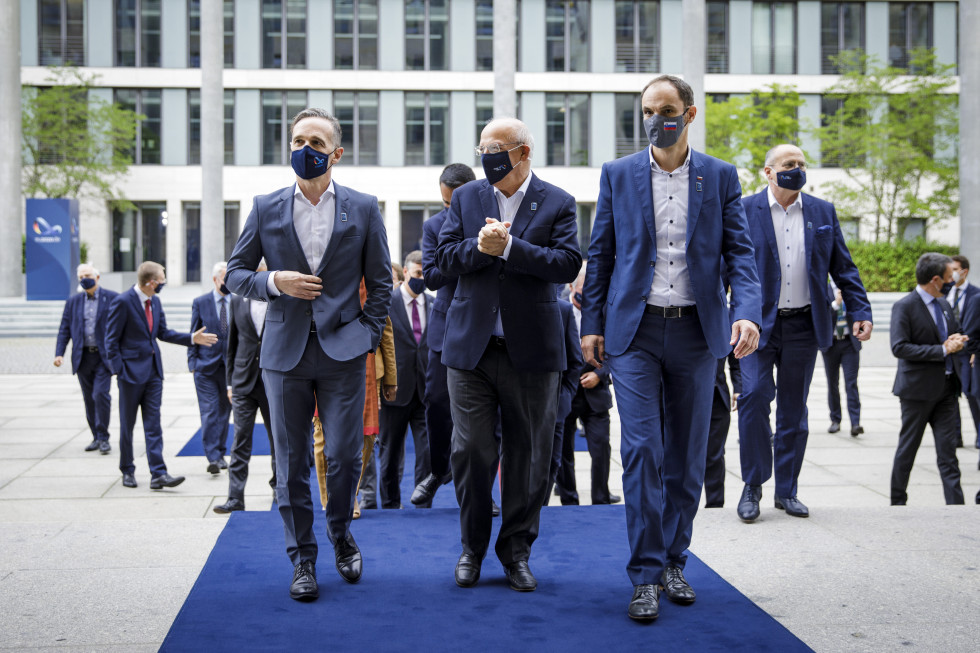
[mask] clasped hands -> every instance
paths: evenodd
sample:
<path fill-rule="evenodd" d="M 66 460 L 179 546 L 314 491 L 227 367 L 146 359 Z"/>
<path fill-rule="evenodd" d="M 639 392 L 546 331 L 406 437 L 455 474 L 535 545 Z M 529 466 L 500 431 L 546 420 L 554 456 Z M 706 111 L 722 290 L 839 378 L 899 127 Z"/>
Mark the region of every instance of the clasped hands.
<path fill-rule="evenodd" d="M 494 218 L 486 217 L 486 224 L 479 233 L 477 247 L 480 252 L 493 256 L 501 256 L 506 248 L 509 236 L 508 230 L 511 226 L 511 222 L 500 222 Z"/>
<path fill-rule="evenodd" d="M 953 333 L 955 334 L 950 334 L 944 343 L 944 347 L 947 354 L 952 354 L 957 353 L 962 350 L 969 338 L 966 334 Z"/>

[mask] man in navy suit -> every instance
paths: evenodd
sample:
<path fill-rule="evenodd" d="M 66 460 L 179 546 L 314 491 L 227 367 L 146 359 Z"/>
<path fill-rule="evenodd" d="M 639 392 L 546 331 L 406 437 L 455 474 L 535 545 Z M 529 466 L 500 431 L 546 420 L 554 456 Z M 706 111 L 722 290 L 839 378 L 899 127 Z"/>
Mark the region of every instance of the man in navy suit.
<path fill-rule="evenodd" d="M 835 322 L 831 347 L 822 352 L 828 387 L 828 400 L 831 424 L 828 429 L 829 434 L 839 432 L 842 419 L 842 411 L 839 387 L 840 372 L 843 370 L 848 413 L 851 425 L 851 437 L 857 437 L 865 431 L 860 424 L 860 411 L 861 407 L 858 384 L 861 342 L 853 334 L 851 325 L 854 321 L 848 312 L 839 288 L 833 287 L 834 299 L 831 305 Z"/>
<path fill-rule="evenodd" d="M 333 183 L 331 169 L 343 155 L 341 124 L 324 109 L 310 108 L 297 113 L 291 125 L 291 163 L 297 179 L 294 185 L 257 197 L 229 262 L 226 283 L 233 293 L 268 302 L 261 351 L 263 378 L 269 401 L 277 467 L 277 501 L 284 524 L 287 553 L 295 568 L 289 596 L 299 601 L 314 601 L 318 595 L 315 567 L 318 549 L 313 530 L 314 517 L 310 486 L 311 425 L 315 407 L 319 407 L 325 439 L 324 455 L 327 459 L 327 534 L 334 547 L 336 569 L 351 584 L 360 580 L 363 559 L 350 531 L 363 439 L 366 355 L 377 348 L 391 301 L 391 268 L 386 234 L 376 197 Z M 363 277 L 368 294 L 362 308 L 359 287 Z M 255 271 L 263 255 L 270 270 Z"/>
<path fill-rule="evenodd" d="M 580 340 L 577 322 L 573 313 L 573 307 L 570 302 L 560 297 L 563 284 L 559 284 L 556 290 L 559 296 L 558 303 L 562 321 L 565 343 L 566 369 L 561 373 L 548 486 L 544 506 L 548 505 L 553 487 L 556 483 L 559 475 L 564 473 L 565 457 L 565 442 L 572 439 L 572 475 L 574 475 L 574 446 L 575 424 L 573 419 L 570 431 L 566 429 L 567 420 L 572 411 L 572 402 L 578 388 L 580 371 L 583 367 L 580 348 Z"/>
<path fill-rule="evenodd" d="M 214 347 L 200 347 L 193 345 L 188 348 L 188 368 L 193 374 L 201 418 L 202 441 L 208 462 L 207 471 L 213 475 L 219 474 L 221 469 L 228 469 L 224 458 L 227 448 L 227 434 L 231 405 L 227 395 L 225 352 L 227 345 L 231 295 L 224 283 L 227 263 L 222 261 L 213 266 L 212 276 L 213 290 L 194 299 L 192 307 L 191 332 L 204 327 L 219 338 Z"/>
<path fill-rule="evenodd" d="M 715 363 L 734 349 L 738 357 L 755 351 L 760 317 L 759 285 L 740 201 L 741 190 L 735 167 L 689 148 L 686 128 L 698 115 L 690 85 L 678 78 L 665 75 L 652 80 L 641 93 L 641 107 L 651 148 L 603 165 L 582 301 L 582 357 L 599 370 L 608 363 L 614 379 L 621 424 L 624 493 L 631 555 L 626 569 L 634 588 L 627 615 L 636 620 L 649 622 L 659 617 L 659 585 L 673 602 L 691 604 L 696 595 L 682 576 L 703 481 Z M 722 279 L 723 259 L 737 299 L 730 319 Z"/>
<path fill-rule="evenodd" d="M 169 476 L 163 458 L 163 445 L 160 411 L 164 373 L 161 353 L 157 340 L 185 346 L 197 345 L 212 346 L 217 343 L 217 335 L 206 333 L 203 327 L 193 333 L 181 333 L 168 329 L 160 300 L 157 296 L 166 284 L 164 268 L 158 262 L 146 261 L 137 269 L 137 285 L 118 295 L 110 305 L 105 334 L 105 347 L 110 370 L 116 375 L 119 394 L 120 436 L 120 467 L 125 487 L 137 488 L 132 439 L 138 409 L 142 414 L 147 458 L 151 473 L 150 489 L 175 487 L 184 481 L 184 476 Z"/>
<path fill-rule="evenodd" d="M 442 274 L 458 276 L 458 285 L 447 315 L 442 360 L 446 366 L 454 427 L 451 462 L 460 510 L 463 551 L 456 566 L 455 581 L 461 588 L 476 585 L 491 538 L 493 476 L 500 461 L 502 522 L 495 548 L 512 590 L 533 591 L 537 583 L 528 566 L 531 546 L 537 535 L 540 510 L 545 501 L 556 418 L 559 378 L 566 365 L 562 324 L 554 285 L 574 280 L 582 261 L 576 238 L 576 203 L 568 193 L 537 178 L 529 169 L 534 143 L 528 126 L 515 118 L 494 119 L 484 127 L 478 149 L 487 179 L 463 185 L 453 193 L 450 209 L 439 236 L 436 259 Z M 499 413 L 502 428 L 499 449 L 495 431 Z"/>
<path fill-rule="evenodd" d="M 718 359 L 711 408 L 704 480 L 704 508 L 723 508 L 725 496 L 724 486 L 726 473 L 725 448 L 731 423 L 731 413 L 736 410 L 738 397 L 741 392 L 740 367 L 739 361 L 732 354 L 726 358 Z M 732 382 L 731 390 L 724 370 L 727 359 Z"/>
<path fill-rule="evenodd" d="M 73 342 L 71 360 L 73 374 L 77 375 L 82 391 L 87 421 L 94 440 L 86 446 L 85 451 L 99 450 L 103 456 L 111 451 L 108 430 L 111 404 L 110 389 L 111 373 L 106 363 L 104 346 L 105 320 L 111 302 L 118 293 L 99 287 L 100 272 L 88 264 L 80 264 L 77 269 L 77 276 L 83 292 L 72 295 L 66 302 L 57 338 L 54 365 L 60 368 L 69 341 Z"/>
<path fill-rule="evenodd" d="M 465 183 L 475 180 L 475 175 L 468 165 L 453 162 L 444 169 L 439 180 L 444 209 L 423 223 L 422 254 L 422 270 L 426 289 L 436 292 L 427 332 L 428 354 L 426 373 L 426 393 L 425 404 L 430 472 L 414 490 L 410 501 L 416 505 L 430 503 L 437 489 L 451 480 L 450 457 L 453 426 L 447 382 L 447 370 L 441 359 L 447 314 L 457 283 L 456 277 L 443 275 L 436 264 L 436 251 L 439 233 L 448 213 L 453 192 Z"/>
<path fill-rule="evenodd" d="M 767 189 L 743 200 L 763 292 L 761 338 L 758 353 L 741 361 L 743 391 L 739 401 L 739 437 L 742 479 L 745 484 L 738 508 L 738 516 L 747 523 L 759 518 L 763 483 L 775 474 L 774 506 L 795 517 L 808 517 L 808 508 L 797 498 L 797 481 L 802 466 L 808 433 L 806 404 L 817 352 L 831 347 L 834 323 L 827 283 L 828 274 L 840 289 L 852 320 L 851 333 L 862 342 L 870 338 L 872 327 L 870 305 L 857 269 L 848 252 L 833 204 L 800 192 L 806 181 L 806 161 L 803 152 L 794 145 L 780 144 L 766 154 L 764 173 L 769 181 Z M 777 399 L 775 436 L 770 425 L 770 404 Z M 778 387 L 773 378 L 774 368 L 778 374 Z"/>
<path fill-rule="evenodd" d="M 972 284 L 968 280 L 970 265 L 968 258 L 959 254 L 951 257 L 954 287 L 948 294 L 946 298 L 958 322 L 965 326 L 971 318 L 971 313 L 977 309 L 973 301 L 980 292 L 980 288 Z M 980 392 L 980 388 L 974 388 L 969 356 L 964 352 L 957 357 L 958 373 L 962 383 L 962 390 L 967 399 L 973 420 L 974 428 L 972 440 L 980 447 L 980 401 L 977 397 Z M 957 447 L 963 447 L 962 424 L 958 411 L 957 414 Z"/>
<path fill-rule="evenodd" d="M 426 366 L 428 359 L 427 335 L 432 301 L 425 292 L 425 285 L 422 273 L 422 254 L 416 250 L 407 255 L 404 264 L 405 281 L 392 292 L 390 314 L 394 340 L 398 382 L 397 393 L 393 399 L 382 398 L 379 418 L 381 447 L 380 464 L 380 489 L 382 508 L 401 508 L 400 483 L 404 460 L 406 430 L 411 428 L 415 449 L 415 484 L 421 483 L 430 473 L 425 413 L 426 380 Z M 431 507 L 431 502 L 416 504 L 422 507 Z"/>

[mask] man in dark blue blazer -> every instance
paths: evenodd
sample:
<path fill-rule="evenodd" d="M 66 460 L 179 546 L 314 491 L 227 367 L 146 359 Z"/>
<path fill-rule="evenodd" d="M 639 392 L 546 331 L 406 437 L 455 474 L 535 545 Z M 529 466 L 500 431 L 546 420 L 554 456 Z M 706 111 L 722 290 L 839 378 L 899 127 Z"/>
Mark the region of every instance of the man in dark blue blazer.
<path fill-rule="evenodd" d="M 835 322 L 828 290 L 828 274 L 839 287 L 853 321 L 852 334 L 862 341 L 870 338 L 872 328 L 870 304 L 855 265 L 845 243 L 833 204 L 800 192 L 806 181 L 806 161 L 803 152 L 794 145 L 780 144 L 766 154 L 764 172 L 769 182 L 767 189 L 743 200 L 763 292 L 761 338 L 758 353 L 741 361 L 743 391 L 739 401 L 739 437 L 742 479 L 745 483 L 737 514 L 746 523 L 759 518 L 763 483 L 775 474 L 775 507 L 793 516 L 808 517 L 808 509 L 797 497 L 797 482 L 803 461 L 808 433 L 806 404 L 817 352 L 831 347 Z M 777 398 L 775 436 L 770 425 L 770 404 Z M 773 378 L 774 368 L 778 374 L 778 388 Z"/>
<path fill-rule="evenodd" d="M 447 381 L 447 370 L 441 359 L 447 314 L 457 283 L 456 277 L 443 275 L 436 264 L 436 251 L 439 233 L 448 213 L 453 192 L 465 183 L 475 180 L 475 175 L 468 165 L 453 162 L 444 169 L 439 180 L 444 209 L 423 223 L 422 253 L 422 270 L 426 288 L 436 293 L 427 330 L 428 354 L 426 373 L 426 393 L 425 404 L 430 473 L 415 489 L 411 498 L 412 504 L 419 505 L 430 503 L 437 489 L 451 480 L 450 458 L 453 427 Z"/>
<path fill-rule="evenodd" d="M 218 337 L 218 341 L 214 347 L 201 347 L 194 345 L 188 348 L 188 368 L 192 372 L 200 411 L 202 440 L 208 464 L 207 471 L 213 475 L 219 474 L 221 469 L 228 469 L 224 458 L 227 448 L 228 425 L 231 407 L 227 392 L 225 355 L 228 339 L 228 327 L 231 309 L 230 303 L 231 295 L 224 283 L 227 263 L 223 261 L 215 264 L 212 273 L 213 290 L 194 299 L 192 305 L 191 332 L 203 327 Z"/>
<path fill-rule="evenodd" d="M 571 431 L 566 431 L 566 423 L 572 410 L 573 399 L 579 386 L 579 378 L 583 363 L 581 356 L 579 331 L 572 304 L 560 296 L 564 284 L 559 284 L 557 290 L 559 297 L 558 304 L 562 320 L 565 342 L 566 368 L 561 374 L 558 399 L 548 486 L 544 505 L 548 505 L 552 490 L 555 485 L 559 475 L 564 470 L 565 458 L 565 443 L 568 439 L 573 441 L 572 447 L 574 451 L 575 424 L 573 419 Z M 574 457 L 570 465 L 574 466 Z"/>
<path fill-rule="evenodd" d="M 105 321 L 111 301 L 116 297 L 118 293 L 99 287 L 100 272 L 88 264 L 80 264 L 77 269 L 78 281 L 84 291 L 73 295 L 66 302 L 57 338 L 54 365 L 60 368 L 69 341 L 72 341 L 71 370 L 78 378 L 82 391 L 87 421 L 94 440 L 86 446 L 85 451 L 99 450 L 103 456 L 111 451 L 108 432 L 111 404 L 110 389 L 111 373 L 106 363 L 104 345 Z"/>
<path fill-rule="evenodd" d="M 603 165 L 582 303 L 582 347 L 584 360 L 599 369 L 608 363 L 614 378 L 621 425 L 624 494 L 631 555 L 626 569 L 635 589 L 627 614 L 637 621 L 652 621 L 659 616 L 659 585 L 672 601 L 690 605 L 696 596 L 682 575 L 703 481 L 715 363 L 734 349 L 738 357 L 754 352 L 760 319 L 759 285 L 740 201 L 741 191 L 735 167 L 689 148 L 686 128 L 697 115 L 692 88 L 680 78 L 664 75 L 652 80 L 643 90 L 640 103 L 651 148 Z M 731 320 L 722 280 L 722 259 L 737 297 Z"/>
<path fill-rule="evenodd" d="M 839 432 L 842 419 L 842 409 L 839 388 L 840 371 L 843 370 L 848 413 L 851 425 L 851 437 L 857 437 L 865 431 L 860 423 L 860 413 L 861 407 L 858 383 L 861 343 L 853 334 L 851 327 L 854 321 L 847 308 L 839 289 L 832 286 L 831 291 L 834 297 L 831 307 L 834 323 L 832 345 L 822 352 L 828 387 L 828 400 L 831 424 L 828 429 L 829 434 Z"/>
<path fill-rule="evenodd" d="M 946 298 L 954 315 L 960 324 L 965 326 L 972 318 L 972 313 L 977 310 L 974 300 L 980 293 L 980 289 L 968 281 L 970 265 L 968 258 L 961 255 L 951 256 L 954 286 Z M 980 388 L 975 387 L 968 352 L 961 352 L 957 357 L 958 371 L 962 384 L 962 390 L 967 399 L 974 425 L 973 436 L 970 440 L 975 441 L 980 449 L 980 401 L 977 396 L 980 392 Z M 957 412 L 957 447 L 963 447 L 962 424 Z"/>
<path fill-rule="evenodd" d="M 576 238 L 576 203 L 568 193 L 537 178 L 529 169 L 534 141 L 527 126 L 515 118 L 493 119 L 483 129 L 479 148 L 486 179 L 461 186 L 453 194 L 448 215 L 440 233 L 436 259 L 442 273 L 458 277 L 458 285 L 447 315 L 442 360 L 446 366 L 454 428 L 451 462 L 460 510 L 463 550 L 454 574 L 459 587 L 471 587 L 478 581 L 482 563 L 490 544 L 492 512 L 491 484 L 499 460 L 501 477 L 502 521 L 495 548 L 513 590 L 532 591 L 537 585 L 528 565 L 531 546 L 537 535 L 540 510 L 546 497 L 553 436 L 556 422 L 559 375 L 566 367 L 562 324 L 554 285 L 574 280 L 582 261 Z M 498 448 L 495 433 L 499 410 L 502 437 Z"/>
<path fill-rule="evenodd" d="M 341 124 L 324 109 L 310 108 L 297 113 L 291 125 L 291 161 L 297 183 L 267 195 L 257 196 L 229 263 L 225 282 L 233 293 L 268 302 L 261 351 L 263 378 L 271 412 L 277 471 L 277 501 L 284 524 L 287 553 L 295 568 L 289 595 L 296 600 L 311 601 L 318 597 L 315 565 L 318 549 L 313 530 L 314 517 L 310 486 L 310 459 L 313 411 L 318 405 L 325 438 L 326 482 L 329 499 L 326 509 L 327 534 L 334 547 L 336 569 L 351 584 L 360 580 L 363 558 L 350 532 L 363 440 L 366 355 L 377 348 L 391 301 L 391 267 L 386 233 L 376 197 L 333 183 L 331 169 L 343 155 Z M 363 277 L 368 295 L 362 308 L 358 288 Z M 269 270 L 255 271 L 263 256 Z"/>
<path fill-rule="evenodd" d="M 151 473 L 150 489 L 174 487 L 183 482 L 184 476 L 169 476 L 163 458 L 163 445 L 160 411 L 164 373 L 161 353 L 157 340 L 185 346 L 197 345 L 214 346 L 218 338 L 201 328 L 193 333 L 181 333 L 168 329 L 160 300 L 157 296 L 162 290 L 166 280 L 163 265 L 147 260 L 137 269 L 137 285 L 118 295 L 110 305 L 105 334 L 105 348 L 110 369 L 117 377 L 120 424 L 120 467 L 125 487 L 137 488 L 132 439 L 138 409 L 142 413 L 147 459 Z"/>

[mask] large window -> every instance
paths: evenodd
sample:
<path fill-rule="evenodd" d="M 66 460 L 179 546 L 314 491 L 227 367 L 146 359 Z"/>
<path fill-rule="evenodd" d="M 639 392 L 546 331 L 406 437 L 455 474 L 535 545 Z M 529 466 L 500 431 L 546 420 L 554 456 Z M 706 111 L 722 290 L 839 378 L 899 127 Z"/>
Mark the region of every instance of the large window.
<path fill-rule="evenodd" d="M 112 215 L 112 245 L 113 251 L 112 272 L 135 272 L 140 264 L 146 261 L 154 261 L 162 264 L 166 264 L 166 232 L 168 217 L 165 202 L 136 202 L 133 209 L 122 210 L 114 209 Z"/>
<path fill-rule="evenodd" d="M 114 93 L 114 102 L 123 108 L 144 116 L 143 120 L 137 121 L 135 138 L 133 146 L 129 153 L 134 164 L 161 164 L 161 89 L 116 89 Z"/>
<path fill-rule="evenodd" d="M 659 44 L 659 2 L 648 0 L 629 0 L 615 2 L 616 28 L 616 72 L 656 72 L 660 69 Z"/>
<path fill-rule="evenodd" d="M 579 247 L 583 257 L 587 256 L 588 249 L 591 241 L 591 233 L 595 204 L 590 204 L 576 203 L 577 221 L 577 234 Z"/>
<path fill-rule="evenodd" d="M 729 70 L 729 62 L 728 51 L 729 47 L 728 38 L 729 27 L 728 2 L 710 1 L 706 3 L 706 73 L 728 74 Z"/>
<path fill-rule="evenodd" d="M 71 64 L 85 66 L 84 30 L 85 24 L 84 16 L 85 12 L 84 0 L 38 0 L 38 49 L 39 63 L 43 66 L 54 65 L 59 66 Z"/>
<path fill-rule="evenodd" d="M 333 95 L 334 107 L 334 115 L 341 124 L 342 134 L 341 144 L 344 149 L 344 160 L 355 165 L 377 165 L 379 157 L 378 116 L 379 94 L 375 92 L 357 92 L 335 91 Z"/>
<path fill-rule="evenodd" d="M 476 71 L 491 71 L 493 67 L 493 0 L 476 0 Z"/>
<path fill-rule="evenodd" d="M 406 92 L 405 97 L 406 138 L 405 157 L 405 165 L 446 165 L 447 155 L 449 136 L 449 94 L 445 92 Z"/>
<path fill-rule="evenodd" d="M 115 66 L 124 66 L 161 67 L 161 0 L 116 0 L 115 27 Z"/>
<path fill-rule="evenodd" d="M 200 43 L 200 16 L 201 0 L 188 0 L 188 66 L 192 68 L 200 67 L 201 48 Z M 234 0 L 223 0 L 223 28 L 224 50 L 224 68 L 232 68 L 234 64 Z"/>
<path fill-rule="evenodd" d="M 449 15 L 448 0 L 405 0 L 405 53 L 407 70 L 447 70 L 448 50 L 448 21 Z"/>
<path fill-rule="evenodd" d="M 923 47 L 932 47 L 932 25 L 933 21 L 932 8 L 932 3 L 926 2 L 897 3 L 892 1 L 889 5 L 889 65 L 897 68 L 906 69 L 910 68 L 909 54 L 912 49 Z"/>
<path fill-rule="evenodd" d="M 634 93 L 629 94 L 615 94 L 615 101 L 616 157 L 619 158 L 636 152 L 644 148 L 648 142 L 642 125 L 640 105 L 640 96 Z"/>
<path fill-rule="evenodd" d="M 833 139 L 833 146 L 824 141 L 821 145 L 821 167 L 838 167 L 849 168 L 860 167 L 863 162 L 863 154 L 855 153 L 847 144 L 846 133 L 851 130 L 859 129 L 867 114 L 861 112 L 856 115 L 847 116 L 843 113 L 844 105 L 844 100 L 838 96 L 821 96 L 821 126 L 825 128 L 833 128 L 837 133 L 837 138 Z"/>
<path fill-rule="evenodd" d="M 289 126 L 293 117 L 308 106 L 307 91 L 262 91 L 262 124 L 263 164 L 282 165 L 290 165 L 290 141 Z"/>
<path fill-rule="evenodd" d="M 586 1 L 560 0 L 546 0 L 546 63 L 548 71 L 581 72 L 589 71 L 590 2 Z"/>
<path fill-rule="evenodd" d="M 547 93 L 546 98 L 547 149 L 547 165 L 566 166 L 589 166 L 589 94 L 559 94 Z"/>
<path fill-rule="evenodd" d="M 401 256 L 398 262 L 402 263 L 409 252 L 421 249 L 422 225 L 429 217 L 443 210 L 444 206 L 440 203 L 408 203 L 400 205 L 401 241 Z"/>
<path fill-rule="evenodd" d="M 188 165 L 198 165 L 201 161 L 201 143 L 200 120 L 201 105 L 199 89 L 188 89 L 188 96 L 189 136 L 188 151 Z M 224 90 L 223 102 L 224 150 L 224 164 L 229 165 L 234 164 L 234 103 L 235 99 L 233 90 Z"/>
<path fill-rule="evenodd" d="M 261 14 L 262 24 L 262 36 L 263 68 L 301 69 L 306 67 L 307 27 L 307 0 L 262 0 Z"/>
<path fill-rule="evenodd" d="M 822 60 L 821 69 L 822 74 L 836 74 L 843 72 L 831 60 L 840 53 L 846 51 L 864 48 L 864 2 L 822 2 L 821 31 Z"/>
<path fill-rule="evenodd" d="M 201 257 L 200 247 L 201 231 L 201 206 L 199 202 L 184 202 L 183 207 L 185 234 L 185 281 L 189 283 L 201 281 L 200 269 Z M 224 207 L 224 248 L 222 253 L 208 253 L 212 264 L 229 258 L 237 242 L 240 232 L 239 224 L 240 216 L 239 202 L 225 202 Z"/>
<path fill-rule="evenodd" d="M 339 69 L 378 69 L 378 0 L 334 0 L 334 68 Z"/>
<path fill-rule="evenodd" d="M 752 10 L 752 74 L 796 74 L 796 2 L 754 2 Z"/>

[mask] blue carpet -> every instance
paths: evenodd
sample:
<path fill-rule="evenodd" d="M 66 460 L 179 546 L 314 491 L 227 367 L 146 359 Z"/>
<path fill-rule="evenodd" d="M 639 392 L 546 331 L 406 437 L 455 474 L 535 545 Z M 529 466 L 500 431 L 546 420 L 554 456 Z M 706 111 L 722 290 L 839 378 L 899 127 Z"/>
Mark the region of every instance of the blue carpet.
<path fill-rule="evenodd" d="M 284 550 L 281 520 L 275 512 L 233 513 L 161 647 L 161 651 L 323 650 L 344 651 L 630 651 L 807 651 L 811 649 L 692 555 L 685 574 L 699 594 L 697 604 L 686 608 L 662 600 L 660 620 L 649 626 L 630 622 L 625 611 L 632 591 L 624 569 L 628 551 L 623 506 L 555 507 L 542 510 L 540 534 L 529 562 L 540 584 L 534 593 L 516 593 L 508 588 L 502 570 L 491 549 L 477 588 L 461 589 L 454 584 L 453 571 L 460 550 L 458 510 L 403 510 L 377 513 L 377 518 L 358 520 L 351 528 L 365 558 L 363 579 L 356 585 L 348 585 L 336 574 L 321 512 L 317 516 L 316 530 L 321 549 L 318 567 L 320 600 L 307 604 L 295 602 L 287 596 L 292 569 Z"/>
<path fill-rule="evenodd" d="M 266 456 L 270 455 L 270 450 L 267 432 L 263 423 L 256 423 L 253 432 L 253 445 L 252 455 L 262 455 Z M 201 434 L 201 430 L 199 427 L 194 433 L 190 439 L 177 454 L 177 456 L 205 456 Z M 234 426 L 229 423 L 226 439 L 226 446 L 228 454 L 230 455 L 234 439 Z"/>

